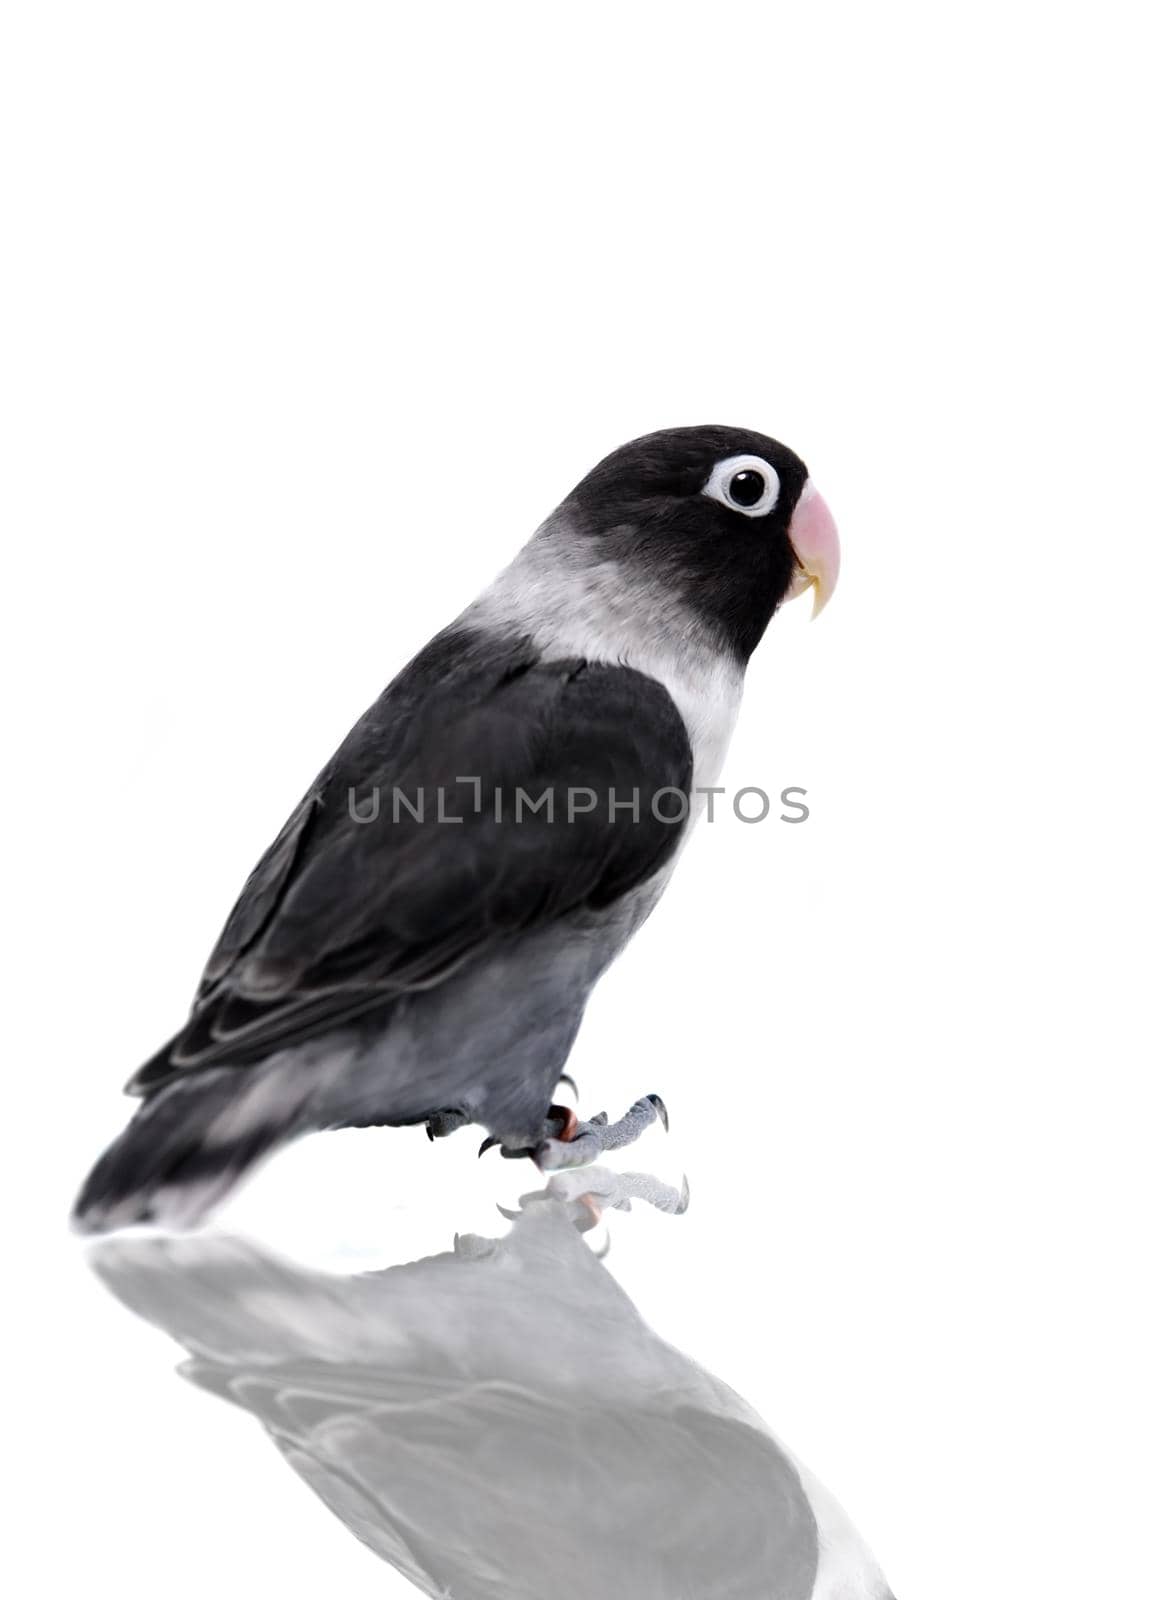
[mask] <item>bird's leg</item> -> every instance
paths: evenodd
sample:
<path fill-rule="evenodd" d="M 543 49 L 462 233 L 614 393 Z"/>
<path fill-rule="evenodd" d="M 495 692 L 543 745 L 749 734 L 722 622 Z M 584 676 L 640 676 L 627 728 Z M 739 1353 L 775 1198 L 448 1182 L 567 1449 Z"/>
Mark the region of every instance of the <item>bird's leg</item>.
<path fill-rule="evenodd" d="M 609 1210 L 632 1211 L 632 1200 L 638 1199 L 667 1214 L 680 1215 L 687 1211 L 690 1200 L 689 1186 L 685 1174 L 678 1188 L 668 1184 L 647 1173 L 615 1171 L 601 1164 L 581 1168 L 560 1170 L 550 1176 L 545 1189 L 520 1196 L 520 1211 L 498 1204 L 500 1214 L 514 1223 L 533 1205 L 549 1200 L 560 1201 L 577 1231 L 585 1234 L 599 1225 Z"/>
<path fill-rule="evenodd" d="M 446 1137 L 460 1128 L 469 1125 L 472 1119 L 468 1113 L 456 1108 L 444 1108 L 427 1118 L 425 1128 L 429 1140 Z"/>
<path fill-rule="evenodd" d="M 678 1188 L 663 1182 L 650 1174 L 635 1172 L 617 1173 L 602 1165 L 587 1168 L 558 1170 L 550 1178 L 545 1193 L 570 1203 L 579 1203 L 589 1215 L 589 1225 L 599 1222 L 604 1211 L 612 1209 L 631 1211 L 633 1199 L 640 1200 L 665 1213 L 679 1216 L 688 1209 L 690 1197 L 689 1186 L 685 1177 Z"/>
<path fill-rule="evenodd" d="M 543 1171 L 584 1165 L 597 1159 L 602 1153 L 631 1144 L 657 1119 L 668 1129 L 668 1118 L 665 1106 L 659 1096 L 652 1094 L 639 1099 L 622 1118 L 613 1123 L 608 1122 L 605 1111 L 585 1122 L 579 1122 L 571 1113 L 558 1137 L 545 1137 L 532 1153 L 534 1160 Z M 553 1107 L 552 1114 L 566 1108 Z"/>
<path fill-rule="evenodd" d="M 548 1108 L 546 1124 L 550 1132 L 544 1142 L 565 1142 L 573 1138 L 582 1125 L 573 1109 L 556 1103 Z M 537 1146 L 509 1147 L 495 1135 L 490 1135 L 482 1141 L 478 1152 L 480 1159 L 487 1150 L 498 1146 L 504 1159 L 518 1159 L 536 1156 Z"/>

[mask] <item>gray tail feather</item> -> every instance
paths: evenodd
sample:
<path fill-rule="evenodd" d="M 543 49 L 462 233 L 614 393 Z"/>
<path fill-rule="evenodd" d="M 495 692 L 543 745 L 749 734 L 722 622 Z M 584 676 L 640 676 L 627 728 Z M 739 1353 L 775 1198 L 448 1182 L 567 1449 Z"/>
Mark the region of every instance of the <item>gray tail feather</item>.
<path fill-rule="evenodd" d="M 151 1224 L 180 1229 L 195 1227 L 260 1158 L 291 1135 L 293 1119 L 281 1102 L 273 1115 L 256 1092 L 255 1074 L 243 1073 L 242 1088 L 236 1079 L 235 1067 L 201 1071 L 171 1082 L 148 1098 L 89 1173 L 73 1209 L 72 1224 L 81 1233 L 102 1233 L 134 1225 Z"/>

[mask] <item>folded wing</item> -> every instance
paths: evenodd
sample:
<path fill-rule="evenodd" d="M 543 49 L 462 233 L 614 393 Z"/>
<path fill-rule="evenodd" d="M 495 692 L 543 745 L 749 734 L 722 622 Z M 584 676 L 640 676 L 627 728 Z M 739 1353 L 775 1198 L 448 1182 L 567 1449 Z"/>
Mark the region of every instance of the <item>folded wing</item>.
<path fill-rule="evenodd" d="M 173 1041 L 135 1075 L 128 1089 L 146 1094 L 185 1070 L 262 1060 L 271 1050 L 325 1032 L 410 990 L 435 985 L 491 947 L 578 911 L 607 908 L 660 869 L 680 842 L 685 806 L 674 797 L 654 805 L 658 790 L 690 791 L 692 765 L 689 738 L 673 701 L 661 684 L 627 667 L 576 660 L 543 662 L 525 640 L 498 645 L 460 631 L 436 640 L 389 688 L 348 737 L 249 878 L 209 961 L 189 1021 Z"/>

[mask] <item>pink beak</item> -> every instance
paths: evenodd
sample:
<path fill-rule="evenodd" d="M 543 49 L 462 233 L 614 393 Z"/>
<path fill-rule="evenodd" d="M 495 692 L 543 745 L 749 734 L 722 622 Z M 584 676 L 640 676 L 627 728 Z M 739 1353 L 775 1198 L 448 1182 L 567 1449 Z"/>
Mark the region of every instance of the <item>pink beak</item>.
<path fill-rule="evenodd" d="M 789 529 L 790 542 L 799 564 L 783 601 L 797 597 L 812 585 L 816 589 L 812 617 L 816 617 L 828 602 L 836 585 L 840 568 L 840 546 L 836 526 L 830 510 L 811 482 L 807 480 L 791 518 Z"/>

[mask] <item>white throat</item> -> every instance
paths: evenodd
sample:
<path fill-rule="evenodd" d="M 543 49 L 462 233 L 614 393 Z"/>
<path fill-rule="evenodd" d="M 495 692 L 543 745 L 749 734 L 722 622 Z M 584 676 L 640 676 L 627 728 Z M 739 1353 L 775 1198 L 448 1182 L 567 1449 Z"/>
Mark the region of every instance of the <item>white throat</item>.
<path fill-rule="evenodd" d="M 473 604 L 461 619 L 481 625 L 530 633 L 547 660 L 570 656 L 626 665 L 662 683 L 674 700 L 692 742 L 695 790 L 716 785 L 737 717 L 743 685 L 743 666 L 715 642 L 706 624 L 653 579 L 635 576 L 613 561 L 588 561 L 583 553 L 550 536 L 546 525 Z"/>

